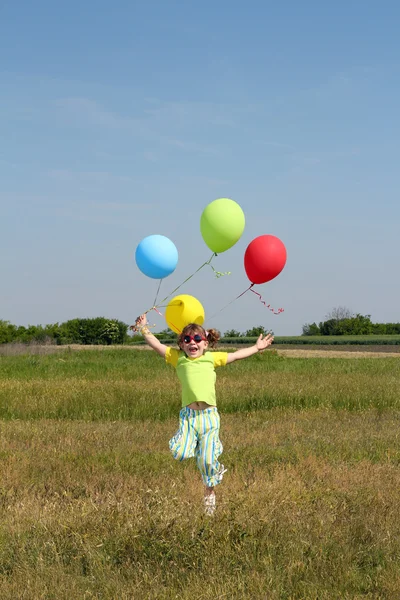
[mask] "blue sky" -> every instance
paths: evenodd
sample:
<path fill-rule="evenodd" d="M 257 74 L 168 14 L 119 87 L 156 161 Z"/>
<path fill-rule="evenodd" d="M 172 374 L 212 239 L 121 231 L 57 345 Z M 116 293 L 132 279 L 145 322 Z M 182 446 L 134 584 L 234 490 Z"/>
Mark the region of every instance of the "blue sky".
<path fill-rule="evenodd" d="M 19 325 L 61 322 L 72 318 L 104 316 L 129 322 L 152 305 L 158 283 L 139 272 L 134 261 L 135 246 L 149 234 L 168 236 L 179 249 L 178 269 L 162 282 L 161 295 L 167 295 L 211 256 L 200 234 L 200 217 L 205 206 L 220 196 L 238 201 L 246 216 L 246 230 L 237 245 L 214 259 L 214 267 L 233 274 L 216 280 L 210 268 L 203 269 L 178 291 L 198 297 L 205 309 L 207 326 L 243 331 L 260 324 L 280 335 L 300 335 L 304 323 L 323 320 L 334 307 L 344 306 L 356 313 L 369 314 L 374 322 L 399 322 L 399 234 L 400 44 L 398 32 L 400 5 L 395 1 L 281 2 L 196 2 L 184 1 L 122 2 L 3 2 L 0 6 L 0 318 Z M 289 252 L 286 267 L 274 281 L 255 288 L 269 304 L 286 310 L 275 316 L 251 293 L 223 308 L 249 285 L 243 266 L 244 251 L 252 239 L 263 234 L 277 235 Z M 157 331 L 166 327 L 161 316 L 151 316 Z"/>

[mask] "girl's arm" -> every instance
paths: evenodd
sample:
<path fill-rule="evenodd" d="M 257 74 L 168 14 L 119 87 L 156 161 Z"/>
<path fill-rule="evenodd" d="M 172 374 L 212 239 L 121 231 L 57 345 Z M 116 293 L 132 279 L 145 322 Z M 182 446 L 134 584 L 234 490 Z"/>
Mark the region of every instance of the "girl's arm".
<path fill-rule="evenodd" d="M 273 343 L 274 338 L 272 334 L 268 334 L 263 338 L 261 333 L 258 339 L 257 338 L 256 344 L 250 347 L 244 348 L 228 354 L 227 361 L 226 365 L 235 361 L 250 357 L 260 351 L 264 350 Z"/>
<path fill-rule="evenodd" d="M 135 322 L 137 329 L 144 338 L 147 344 L 161 356 L 164 358 L 168 347 L 160 342 L 151 332 L 148 327 L 147 316 L 144 314 L 137 318 Z"/>

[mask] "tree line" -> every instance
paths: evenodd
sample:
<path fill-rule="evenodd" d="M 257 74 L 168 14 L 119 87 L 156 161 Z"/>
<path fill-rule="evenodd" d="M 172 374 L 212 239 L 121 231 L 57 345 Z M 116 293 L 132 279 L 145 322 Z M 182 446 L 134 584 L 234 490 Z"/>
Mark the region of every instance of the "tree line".
<path fill-rule="evenodd" d="M 0 344 L 17 342 L 22 343 L 50 343 L 60 345 L 68 344 L 101 345 L 122 344 L 129 341 L 128 330 L 128 325 L 116 319 L 109 319 L 102 317 L 95 318 L 78 318 L 70 320 L 60 324 L 58 323 L 46 325 L 31 325 L 27 327 L 14 325 L 7 321 L 0 320 Z"/>
<path fill-rule="evenodd" d="M 137 342 L 142 342 L 143 338 L 139 335 L 132 336 L 129 329 L 129 325 L 117 319 L 111 319 L 103 317 L 95 318 L 77 318 L 61 323 L 43 325 L 16 326 L 5 320 L 0 320 L 0 344 L 9 343 L 29 343 L 66 345 L 70 344 L 93 345 L 131 344 Z M 344 307 L 338 307 L 328 314 L 325 321 L 303 325 L 302 336 L 337 336 L 360 335 L 400 335 L 400 323 L 372 323 L 370 315 L 354 314 Z M 271 332 L 264 327 L 260 325 L 242 332 L 232 329 L 223 332 L 222 339 L 247 338 L 254 338 Z M 178 335 L 168 328 L 154 335 L 160 339 L 175 341 Z"/>
<path fill-rule="evenodd" d="M 400 323 L 373 323 L 371 320 L 371 315 L 363 315 L 359 313 L 354 314 L 348 309 L 344 307 L 336 307 L 326 316 L 326 320 L 321 322 L 317 326 L 316 322 L 303 325 L 302 332 L 302 336 L 326 336 L 359 335 L 400 335 Z"/>
<path fill-rule="evenodd" d="M 142 335 L 130 335 L 129 325 L 119 320 L 102 317 L 96 318 L 78 318 L 59 323 L 44 325 L 17 326 L 5 320 L 0 320 L 0 344 L 9 343 L 28 343 L 66 345 L 70 344 L 95 345 L 130 344 L 143 341 Z M 268 333 L 264 327 L 258 326 L 241 333 L 233 329 L 225 332 L 224 337 L 232 338 L 241 337 L 253 337 Z M 168 328 L 154 335 L 160 339 L 173 341 L 177 338 L 177 334 Z"/>

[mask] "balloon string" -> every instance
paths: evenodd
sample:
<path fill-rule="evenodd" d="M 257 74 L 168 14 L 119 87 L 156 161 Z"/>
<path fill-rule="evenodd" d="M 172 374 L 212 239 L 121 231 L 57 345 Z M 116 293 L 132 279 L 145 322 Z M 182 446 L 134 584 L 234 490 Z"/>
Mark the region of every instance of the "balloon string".
<path fill-rule="evenodd" d="M 140 331 L 136 325 L 136 324 L 134 325 L 130 325 L 129 328 L 134 333 L 139 333 Z M 159 312 L 157 308 L 154 305 L 151 309 L 147 310 L 144 314 L 146 314 L 151 311 L 149 310 L 154 310 L 161 316 L 163 316 L 161 312 Z M 154 328 L 157 325 L 153 324 L 154 325 L 147 324 L 147 327 L 150 329 Z"/>
<path fill-rule="evenodd" d="M 209 264 L 215 275 L 217 279 L 225 275 L 230 275 L 232 272 L 220 272 L 215 269 L 211 263 L 213 258 L 217 256 L 217 253 L 213 253 L 209 260 L 204 262 L 197 270 L 188 277 L 171 292 L 156 305 L 158 295 L 162 281 L 161 278 L 158 288 L 157 292 L 156 297 L 152 306 L 142 314 L 146 314 L 153 310 L 155 310 L 160 316 L 164 316 L 156 309 L 159 307 L 164 307 L 163 303 L 167 300 L 179 289 L 205 266 Z M 135 326 L 129 327 L 133 330 L 135 330 Z"/>
<path fill-rule="evenodd" d="M 158 294 L 161 284 L 162 280 L 161 279 L 156 296 L 156 298 L 152 306 L 142 314 L 147 314 L 154 309 L 159 315 L 163 316 L 157 309 L 157 307 L 161 307 L 166 300 L 167 300 L 179 289 L 205 266 L 208 265 L 213 269 L 217 277 L 223 275 L 216 271 L 210 263 L 217 254 L 213 253 L 209 260 L 205 262 L 192 274 L 188 277 L 178 286 L 164 298 L 156 305 Z M 129 327 L 134 331 L 136 330 L 135 326 L 133 325 Z"/>
<path fill-rule="evenodd" d="M 213 253 L 209 260 L 205 262 L 193 273 L 188 277 L 171 292 L 156 305 L 156 300 L 152 306 L 142 314 L 146 314 L 157 307 L 162 306 L 164 302 L 168 299 L 179 289 L 205 266 L 208 265 L 212 268 L 217 278 L 221 277 L 221 276 L 230 274 L 230 272 L 222 273 L 215 270 L 211 263 L 211 262 L 216 255 L 217 257 L 217 253 Z M 158 292 L 157 295 L 158 297 Z"/>
<path fill-rule="evenodd" d="M 234 302 L 241 297 L 246 293 L 250 291 L 257 295 L 262 303 L 271 311 L 275 314 L 277 315 L 285 311 L 284 310 L 283 308 L 279 308 L 277 311 L 268 304 L 268 306 L 266 303 L 262 298 L 260 294 L 252 289 L 255 284 L 253 282 L 249 287 L 240 294 L 230 302 L 218 311 L 208 319 L 207 320 L 208 322 L 212 319 L 218 314 L 224 310 Z"/>
<path fill-rule="evenodd" d="M 209 319 L 206 320 L 209 321 L 215 317 L 218 314 L 224 310 L 238 299 L 243 296 L 246 292 L 250 290 L 253 284 L 252 285 L 251 285 L 244 291 L 226 305 L 209 318 Z"/>
<path fill-rule="evenodd" d="M 128 328 L 130 329 L 134 332 L 132 333 L 140 333 L 140 331 L 137 327 L 136 325 L 132 325 Z M 164 317 L 164 315 L 159 311 L 157 307 L 153 306 L 151 310 L 155 310 L 160 316 Z M 180 335 L 181 331 L 176 325 L 175 325 L 171 322 L 170 324 L 179 332 Z M 147 324 L 148 329 L 153 328 L 157 325 L 153 324 L 154 325 Z"/>
<path fill-rule="evenodd" d="M 272 312 L 276 315 L 280 314 L 285 311 L 283 310 L 285 309 L 281 308 L 277 309 L 277 311 L 263 300 L 261 295 L 259 293 L 252 289 L 252 286 L 249 287 L 250 291 L 257 295 L 262 303 L 263 304 Z"/>
<path fill-rule="evenodd" d="M 160 289 L 162 281 L 162 279 L 160 279 L 156 295 L 154 300 L 153 305 L 154 307 L 156 304 L 156 303 Z"/>
<path fill-rule="evenodd" d="M 159 311 L 157 307 L 153 307 L 153 311 L 154 309 L 160 316 L 164 317 L 164 315 Z M 180 334 L 181 332 L 181 331 L 176 325 L 171 322 L 170 323 L 176 330 L 177 329 Z"/>
<path fill-rule="evenodd" d="M 204 266 L 209 265 L 213 268 L 210 263 L 217 254 L 213 253 L 210 259 L 202 264 L 195 272 L 188 277 L 171 292 L 164 298 L 160 301 L 160 304 L 164 303 L 169 297 L 170 297 L 181 287 L 203 268 Z"/>

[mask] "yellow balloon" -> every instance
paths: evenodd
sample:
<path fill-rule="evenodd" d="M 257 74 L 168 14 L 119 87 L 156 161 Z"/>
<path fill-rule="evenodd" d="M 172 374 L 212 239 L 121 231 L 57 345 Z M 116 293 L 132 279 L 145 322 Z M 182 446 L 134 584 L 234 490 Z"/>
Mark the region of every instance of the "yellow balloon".
<path fill-rule="evenodd" d="M 204 322 L 205 316 L 204 309 L 200 302 L 195 297 L 188 295 L 180 295 L 173 298 L 166 307 L 165 318 L 169 328 L 179 335 L 187 324 L 191 323 L 195 323 L 201 326 Z"/>

